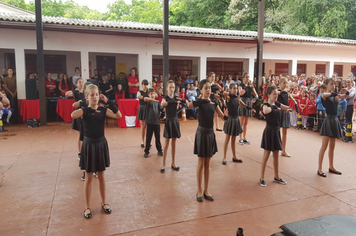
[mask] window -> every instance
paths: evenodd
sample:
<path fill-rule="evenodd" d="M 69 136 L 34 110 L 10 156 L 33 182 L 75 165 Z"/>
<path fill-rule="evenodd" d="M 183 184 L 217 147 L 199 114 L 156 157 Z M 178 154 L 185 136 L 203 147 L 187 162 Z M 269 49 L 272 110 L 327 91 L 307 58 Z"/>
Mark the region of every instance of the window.
<path fill-rule="evenodd" d="M 297 67 L 297 75 L 301 76 L 299 75 L 303 74 L 306 74 L 306 64 L 298 64 Z"/>
<path fill-rule="evenodd" d="M 169 60 L 169 72 L 171 75 L 175 75 L 179 70 L 181 73 L 182 74 L 188 74 L 192 72 L 192 60 Z M 153 59 L 152 62 L 152 74 L 158 76 L 159 74 L 163 74 L 163 59 Z"/>
<path fill-rule="evenodd" d="M 337 73 L 338 76 L 341 77 L 343 76 L 343 65 L 334 65 L 334 73 Z"/>
<path fill-rule="evenodd" d="M 326 64 L 316 64 L 315 74 L 318 75 L 322 74 L 325 75 L 326 69 Z"/>
<path fill-rule="evenodd" d="M 243 62 L 231 62 L 211 61 L 207 61 L 207 74 L 211 72 L 214 72 L 217 76 L 222 75 L 233 75 L 237 74 L 240 76 L 242 76 L 243 72 Z"/>
<path fill-rule="evenodd" d="M 44 71 L 45 73 L 49 72 L 53 74 L 66 73 L 66 56 L 64 55 L 44 55 Z M 37 55 L 35 54 L 25 54 L 26 73 L 32 73 L 37 72 Z"/>
<path fill-rule="evenodd" d="M 281 74 L 284 75 L 288 75 L 288 73 L 289 63 L 276 63 L 275 66 L 275 74 L 276 76 L 280 76 Z"/>

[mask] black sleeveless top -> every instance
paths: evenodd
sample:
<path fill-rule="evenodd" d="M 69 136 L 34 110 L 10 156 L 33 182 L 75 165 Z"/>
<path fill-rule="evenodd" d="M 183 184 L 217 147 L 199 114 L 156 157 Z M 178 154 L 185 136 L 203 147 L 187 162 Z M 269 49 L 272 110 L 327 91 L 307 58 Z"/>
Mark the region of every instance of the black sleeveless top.
<path fill-rule="evenodd" d="M 85 96 L 84 93 L 80 93 L 80 91 L 76 89 L 75 89 L 73 90 L 72 91 L 72 92 L 74 96 L 76 102 L 80 100 L 84 101 L 85 100 Z"/>
<path fill-rule="evenodd" d="M 337 113 L 337 108 L 338 104 L 335 100 L 335 97 L 328 97 L 324 100 L 325 99 L 321 99 L 322 101 L 322 103 L 326 111 L 326 114 L 329 115 L 335 115 L 336 117 Z"/>
<path fill-rule="evenodd" d="M 206 103 L 198 106 L 198 114 L 199 126 L 206 128 L 213 128 L 214 115 L 215 109 L 218 105 L 217 102 L 211 101 L 212 102 L 215 104 Z"/>
<path fill-rule="evenodd" d="M 146 104 L 144 100 L 145 97 L 148 97 L 148 92 L 146 91 L 145 93 L 143 90 L 139 90 L 139 91 L 141 95 L 142 97 L 143 95 L 143 99 L 139 99 L 139 101 L 140 105 L 144 105 L 145 107 Z"/>
<path fill-rule="evenodd" d="M 252 96 L 252 90 L 251 86 L 247 85 L 247 87 L 245 84 L 241 83 L 240 86 L 243 87 L 241 88 L 245 90 L 245 93 L 242 95 L 240 96 L 246 98 L 251 98 Z"/>
<path fill-rule="evenodd" d="M 235 98 L 230 98 L 229 102 L 227 102 L 228 114 L 230 116 L 238 116 L 238 109 L 239 103 L 237 99 Z"/>
<path fill-rule="evenodd" d="M 83 126 L 84 136 L 88 137 L 92 139 L 98 139 L 104 136 L 104 131 L 105 119 L 107 108 L 105 107 L 101 107 L 99 106 L 97 110 L 101 112 L 97 113 L 96 111 L 95 115 L 91 114 L 85 115 L 83 115 Z"/>
<path fill-rule="evenodd" d="M 219 89 L 217 85 L 216 84 L 212 84 L 211 86 L 211 90 L 210 99 L 216 99 L 214 95 L 215 95 L 218 90 L 219 92 Z"/>
<path fill-rule="evenodd" d="M 171 98 L 167 95 L 168 96 L 164 96 L 164 98 L 167 102 L 169 104 L 165 107 L 166 111 L 166 118 L 173 118 L 177 117 L 177 101 L 178 101 L 176 97 Z"/>
<path fill-rule="evenodd" d="M 287 91 L 283 91 L 279 90 L 280 91 L 280 95 L 279 95 L 277 100 L 282 104 L 288 106 L 288 93 Z"/>
<path fill-rule="evenodd" d="M 264 103 L 263 105 L 271 108 L 273 110 L 269 113 L 264 115 L 266 118 L 266 122 L 268 126 L 280 126 L 280 113 L 278 108 L 280 107 L 280 103 L 279 102 L 275 102 L 275 105 L 271 105 L 268 103 Z"/>

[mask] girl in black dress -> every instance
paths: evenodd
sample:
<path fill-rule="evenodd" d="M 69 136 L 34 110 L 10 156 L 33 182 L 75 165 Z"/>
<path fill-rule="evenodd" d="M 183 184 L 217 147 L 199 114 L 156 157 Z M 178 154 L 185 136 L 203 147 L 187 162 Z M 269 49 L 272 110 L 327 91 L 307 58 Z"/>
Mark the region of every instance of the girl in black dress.
<path fill-rule="evenodd" d="M 202 94 L 202 98 L 195 101 L 189 103 L 189 108 L 198 107 L 199 126 L 198 127 L 195 136 L 194 150 L 194 154 L 198 155 L 197 177 L 197 181 L 198 189 L 196 197 L 197 197 L 197 201 L 202 202 L 204 198 L 211 201 L 215 200 L 209 192 L 209 170 L 210 160 L 213 155 L 217 152 L 217 146 L 214 132 L 213 128 L 214 118 L 214 113 L 217 112 L 220 118 L 225 118 L 217 103 L 210 100 L 211 90 L 211 83 L 205 79 L 200 82 L 199 87 Z M 204 191 L 202 188 L 202 184 L 203 170 L 204 172 Z"/>
<path fill-rule="evenodd" d="M 320 133 L 322 137 L 322 144 L 319 153 L 318 169 L 317 174 L 322 177 L 326 177 L 326 174 L 322 170 L 322 164 L 325 151 L 329 145 L 329 172 L 334 174 L 341 175 L 342 173 L 336 170 L 333 164 L 335 144 L 335 140 L 342 137 L 341 126 L 339 121 L 337 117 L 337 108 L 339 100 L 339 96 L 334 92 L 335 88 L 335 84 L 334 79 L 330 78 L 325 80 L 326 90 L 322 95 L 322 103 L 325 108 L 327 115 L 321 126 Z M 341 91 L 344 92 L 344 90 Z"/>
<path fill-rule="evenodd" d="M 75 101 L 76 102 L 85 100 L 84 89 L 84 82 L 82 78 L 78 78 L 76 82 L 76 88 L 71 91 L 67 91 L 65 94 L 66 97 L 74 97 Z M 78 131 L 78 159 L 80 159 L 80 155 L 82 143 L 81 136 L 82 123 L 82 119 L 73 119 L 72 124 L 72 129 Z"/>
<path fill-rule="evenodd" d="M 145 79 L 144 79 L 141 84 L 142 84 L 142 90 L 139 90 L 137 93 L 137 97 L 139 100 L 140 104 L 137 117 L 140 121 L 141 123 L 141 134 L 142 142 L 141 147 L 144 148 L 145 139 L 144 141 L 144 139 L 146 135 L 146 125 L 145 121 L 146 111 L 146 104 L 144 100 L 145 97 L 148 97 L 148 91 L 147 93 L 148 85 L 148 81 Z"/>
<path fill-rule="evenodd" d="M 265 171 L 268 159 L 271 152 L 273 152 L 274 179 L 274 182 L 282 184 L 287 184 L 284 180 L 279 177 L 278 168 L 278 156 L 280 150 L 282 150 L 282 146 L 280 132 L 280 109 L 288 112 L 292 111 L 292 109 L 278 102 L 277 103 L 278 92 L 275 86 L 271 86 L 267 88 L 266 93 L 268 99 L 266 104 L 265 102 L 262 107 L 264 115 L 266 119 L 267 124 L 262 137 L 261 146 L 264 150 L 263 159 L 261 165 L 261 174 L 259 183 L 261 187 L 265 187 L 266 185 L 264 178 Z"/>
<path fill-rule="evenodd" d="M 180 128 L 177 113 L 178 103 L 186 103 L 186 100 L 182 99 L 178 97 L 174 96 L 175 86 L 175 81 L 169 80 L 167 84 L 167 89 L 168 95 L 164 96 L 161 103 L 162 107 L 165 107 L 166 113 L 165 125 L 163 137 L 165 138 L 165 141 L 163 149 L 163 165 L 160 171 L 163 173 L 165 172 L 165 166 L 168 148 L 170 140 L 172 140 L 171 145 L 171 149 L 172 161 L 171 168 L 174 170 L 179 171 L 180 167 L 176 166 L 175 164 L 176 142 L 177 138 L 181 138 Z"/>
<path fill-rule="evenodd" d="M 216 76 L 214 72 L 210 72 L 207 78 L 207 79 L 211 84 L 211 89 L 210 100 L 211 100 L 219 105 L 220 92 L 224 91 L 223 90 L 223 88 L 217 83 L 215 83 L 215 76 Z M 222 129 L 220 129 L 219 124 L 218 118 L 218 114 L 219 113 L 215 112 L 215 117 L 214 115 L 215 121 L 214 119 L 216 131 L 222 131 Z"/>
<path fill-rule="evenodd" d="M 87 86 L 85 93 L 86 99 L 88 103 L 88 107 L 76 110 L 70 115 L 74 119 L 83 118 L 84 137 L 82 146 L 80 164 L 79 163 L 80 168 L 88 173 L 97 171 L 98 175 L 100 193 L 102 202 L 101 206 L 105 213 L 111 213 L 111 210 L 108 204 L 106 204 L 106 190 L 104 172 L 106 168 L 110 166 L 110 159 L 107 141 L 104 135 L 105 117 L 109 117 L 115 119 L 120 119 L 121 115 L 114 103 L 110 103 L 109 108 L 101 106 L 98 106 L 99 98 L 99 91 L 97 86 L 92 84 Z M 90 200 L 93 175 L 87 174 L 84 185 L 85 203 L 84 218 L 91 218 Z M 100 97 L 106 104 L 108 100 L 104 95 L 100 95 Z"/>
<path fill-rule="evenodd" d="M 229 85 L 230 92 L 224 92 L 224 96 L 226 100 L 228 111 L 228 118 L 224 124 L 224 132 L 226 135 L 224 145 L 224 158 L 222 162 L 223 166 L 227 164 L 226 159 L 227 148 L 231 136 L 231 147 L 233 156 L 232 160 L 233 162 L 242 163 L 241 159 L 236 158 L 236 151 L 235 147 L 236 137 L 243 132 L 238 115 L 238 111 L 239 105 L 243 106 L 245 109 L 254 110 L 243 102 L 241 100 L 237 93 L 238 89 L 236 82 Z"/>
<path fill-rule="evenodd" d="M 291 124 L 290 119 L 290 113 L 283 110 L 281 110 L 280 113 L 280 123 L 282 130 L 282 156 L 288 157 L 292 156 L 286 152 L 287 133 L 287 129 L 290 128 Z M 278 102 L 288 107 L 289 101 L 290 98 L 295 106 L 297 113 L 299 113 L 297 103 L 291 95 L 286 89 L 287 83 L 287 79 L 283 77 L 279 80 L 280 89 L 278 92 Z"/>
<path fill-rule="evenodd" d="M 247 106 L 252 107 L 258 96 L 254 88 L 249 79 L 249 74 L 245 72 L 243 75 L 242 82 L 239 87 L 239 92 L 241 99 Z M 250 145 L 250 141 L 246 139 L 247 128 L 248 122 L 250 117 L 252 117 L 252 111 L 250 110 L 244 109 L 243 107 L 239 107 L 239 116 L 240 122 L 242 126 L 243 131 L 244 131 L 240 136 L 239 144 L 241 145 L 246 144 Z"/>

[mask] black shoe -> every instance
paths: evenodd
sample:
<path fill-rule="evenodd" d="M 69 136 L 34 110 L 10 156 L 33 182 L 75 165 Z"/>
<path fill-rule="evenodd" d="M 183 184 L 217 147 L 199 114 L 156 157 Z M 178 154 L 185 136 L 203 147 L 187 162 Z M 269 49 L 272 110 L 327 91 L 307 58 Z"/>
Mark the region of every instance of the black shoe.
<path fill-rule="evenodd" d="M 83 176 L 82 174 L 81 180 L 85 181 L 85 171 L 83 171 Z"/>
<path fill-rule="evenodd" d="M 104 211 L 106 214 L 110 214 L 112 211 L 108 204 L 104 204 L 101 206 Z M 104 206 L 108 206 L 110 208 L 104 208 Z"/>
<path fill-rule="evenodd" d="M 162 151 L 158 151 L 158 154 L 156 155 L 163 156 L 163 152 Z"/>
<path fill-rule="evenodd" d="M 242 139 L 240 139 L 238 143 L 238 144 L 243 145 L 244 144 L 244 140 Z"/>
<path fill-rule="evenodd" d="M 317 171 L 317 174 L 322 177 L 327 177 L 325 173 L 321 172 L 323 173 L 319 173 L 319 171 Z"/>
<path fill-rule="evenodd" d="M 199 197 L 198 196 L 196 193 L 196 198 L 198 202 L 203 202 L 204 199 L 203 196 Z"/>
<path fill-rule="evenodd" d="M 220 131 L 221 133 L 222 129 L 216 129 L 216 131 Z"/>
<path fill-rule="evenodd" d="M 342 172 L 336 171 L 333 170 L 329 168 L 329 173 L 337 174 L 338 175 L 342 175 Z"/>
<path fill-rule="evenodd" d="M 244 162 L 240 159 L 236 159 L 232 158 L 233 163 L 234 162 L 241 163 Z"/>
<path fill-rule="evenodd" d="M 209 200 L 210 201 L 214 201 L 214 197 L 212 196 L 208 196 L 204 193 L 203 195 L 205 199 Z"/>
<path fill-rule="evenodd" d="M 84 210 L 84 216 L 87 220 L 88 219 L 92 217 L 91 210 L 92 209 L 88 208 Z M 86 210 L 87 210 L 91 211 L 87 214 L 85 214 Z"/>
<path fill-rule="evenodd" d="M 78 159 L 79 161 L 81 157 L 81 153 L 78 153 Z"/>
<path fill-rule="evenodd" d="M 179 171 L 180 169 L 180 167 L 175 167 L 172 165 L 171 164 L 171 168 L 176 171 Z"/>
<path fill-rule="evenodd" d="M 281 178 L 280 179 L 274 178 L 274 181 L 272 181 L 280 184 L 285 185 L 288 183 Z"/>
<path fill-rule="evenodd" d="M 150 153 L 144 153 L 144 157 L 147 158 L 149 154 Z"/>
<path fill-rule="evenodd" d="M 266 187 L 267 186 L 265 182 L 265 180 L 261 180 L 260 179 L 259 184 L 261 187 Z"/>
<path fill-rule="evenodd" d="M 244 144 L 250 145 L 250 141 L 246 139 L 243 140 Z"/>
<path fill-rule="evenodd" d="M 163 169 L 162 167 L 160 170 L 161 173 L 164 173 L 165 171 L 164 167 Z"/>
<path fill-rule="evenodd" d="M 225 165 L 228 163 L 226 161 L 222 161 L 222 164 Z"/>
<path fill-rule="evenodd" d="M 141 144 L 141 148 L 144 148 L 144 144 Z"/>

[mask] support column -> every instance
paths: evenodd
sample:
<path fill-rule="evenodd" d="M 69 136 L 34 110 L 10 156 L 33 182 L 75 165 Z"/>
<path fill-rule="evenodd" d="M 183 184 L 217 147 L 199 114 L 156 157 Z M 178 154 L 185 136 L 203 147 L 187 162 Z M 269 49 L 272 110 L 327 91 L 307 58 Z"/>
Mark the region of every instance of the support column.
<path fill-rule="evenodd" d="M 81 75 L 85 82 L 86 82 L 86 80 L 90 79 L 89 76 L 89 52 L 87 51 L 81 51 Z"/>
<path fill-rule="evenodd" d="M 206 73 L 207 67 L 207 60 L 206 56 L 201 56 L 199 59 L 199 79 L 200 81 L 204 79 L 206 79 L 207 75 Z"/>
<path fill-rule="evenodd" d="M 329 61 L 331 62 L 327 62 L 326 65 L 326 73 L 325 75 L 327 78 L 332 77 L 332 76 L 334 72 L 334 61 Z"/>
<path fill-rule="evenodd" d="M 290 60 L 289 62 L 288 73 L 290 76 L 298 74 L 297 73 L 297 62 L 298 64 L 297 60 Z"/>
<path fill-rule="evenodd" d="M 20 99 L 26 99 L 25 81 L 26 77 L 25 58 L 25 52 L 23 48 L 16 48 L 15 51 L 15 55 L 16 73 L 17 93 L 17 98 Z"/>
<path fill-rule="evenodd" d="M 243 73 L 248 72 L 250 76 L 250 80 L 253 81 L 255 77 L 254 72 L 255 74 L 255 59 L 254 57 L 250 57 L 250 58 L 244 60 L 243 65 Z"/>
<path fill-rule="evenodd" d="M 141 87 L 141 81 L 145 79 L 147 79 L 149 83 L 149 88 L 152 84 L 152 55 L 145 52 L 138 54 L 138 74 L 140 82 L 140 89 Z"/>

